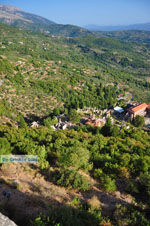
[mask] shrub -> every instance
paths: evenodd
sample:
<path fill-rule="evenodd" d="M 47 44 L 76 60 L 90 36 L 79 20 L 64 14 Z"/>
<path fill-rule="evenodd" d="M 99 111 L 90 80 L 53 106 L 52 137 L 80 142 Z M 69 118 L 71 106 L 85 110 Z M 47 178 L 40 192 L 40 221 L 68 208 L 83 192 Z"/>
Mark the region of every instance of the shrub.
<path fill-rule="evenodd" d="M 139 186 L 137 182 L 138 181 L 133 180 L 129 180 L 127 186 L 126 187 L 126 191 L 133 195 L 135 195 L 139 194 Z"/>
<path fill-rule="evenodd" d="M 6 74 L 10 73 L 9 74 L 13 72 L 13 65 L 6 59 L 1 59 L 0 57 L 0 65 L 1 71 L 0 69 L 0 74 L 4 73 L 8 73 Z"/>
<path fill-rule="evenodd" d="M 71 189 L 77 189 L 85 191 L 90 189 L 90 184 L 87 178 L 74 170 L 64 170 L 58 171 L 58 170 L 51 174 L 52 176 L 52 178 L 53 182 L 57 184 L 58 185 L 70 188 Z"/>
<path fill-rule="evenodd" d="M 0 138 L 0 154 L 2 155 L 6 155 L 11 153 L 11 146 L 7 139 L 8 138 Z M 0 159 L 1 161 L 1 157 Z"/>
<path fill-rule="evenodd" d="M 61 153 L 59 149 L 58 154 L 58 159 L 59 165 L 63 167 L 64 168 L 72 167 L 76 169 L 81 169 L 88 170 L 92 168 L 92 164 L 89 163 L 90 155 L 89 151 L 85 148 L 84 148 L 77 144 L 75 144 L 71 147 L 66 147 L 61 150 Z"/>
<path fill-rule="evenodd" d="M 49 164 L 47 160 L 46 161 L 47 156 L 47 152 L 46 151 L 45 146 L 35 146 L 35 147 L 31 149 L 28 153 L 28 155 L 36 155 L 38 156 L 38 160 L 39 166 L 41 169 L 47 169 L 49 166 Z"/>
<path fill-rule="evenodd" d="M 137 115 L 133 121 L 133 124 L 137 127 L 142 127 L 143 126 L 145 121 L 144 122 L 144 117 L 139 115 Z"/>
<path fill-rule="evenodd" d="M 101 186 L 104 190 L 108 191 L 112 191 L 111 192 L 116 190 L 115 180 L 113 179 L 109 176 L 103 173 L 104 172 L 100 169 L 95 169 L 94 173 L 94 177 L 100 180 L 101 184 Z"/>
<path fill-rule="evenodd" d="M 130 175 L 129 170 L 125 167 L 120 167 L 119 170 L 119 177 L 123 177 L 127 179 L 129 179 Z"/>
<path fill-rule="evenodd" d="M 138 226 L 136 225 L 143 226 L 150 226 L 150 222 L 148 218 L 144 212 L 144 211 L 139 208 L 140 207 L 135 207 L 131 205 L 127 207 L 119 205 L 118 205 L 114 213 L 114 218 L 116 221 L 116 225 L 127 225 Z"/>
<path fill-rule="evenodd" d="M 83 209 L 77 209 L 70 206 L 63 206 L 55 208 L 52 207 L 47 217 L 45 216 L 41 216 L 37 217 L 33 222 L 32 220 L 31 226 L 47 226 L 45 225 L 52 226 L 64 226 L 62 225 L 69 226 L 86 226 L 84 225 L 89 226 L 93 225 L 98 226 L 103 222 L 103 219 L 100 211 L 95 210 L 91 211 L 88 207 L 86 210 L 82 208 Z"/>
<path fill-rule="evenodd" d="M 143 192 L 144 190 L 144 192 L 148 197 L 149 199 L 150 197 L 150 175 L 147 171 L 146 173 L 141 173 L 140 176 L 139 180 L 141 189 L 139 189 Z"/>
<path fill-rule="evenodd" d="M 76 110 L 72 109 L 71 110 L 69 114 L 69 120 L 73 123 L 79 123 L 81 118 L 80 114 L 78 114 Z"/>
<path fill-rule="evenodd" d="M 26 129 L 28 127 L 26 122 L 25 122 L 24 118 L 20 113 L 19 118 L 19 127 L 21 128 L 25 128 Z"/>
<path fill-rule="evenodd" d="M 49 128 L 51 128 L 51 126 L 58 123 L 58 121 L 56 117 L 55 117 L 52 119 L 49 117 L 44 120 L 44 125 Z"/>

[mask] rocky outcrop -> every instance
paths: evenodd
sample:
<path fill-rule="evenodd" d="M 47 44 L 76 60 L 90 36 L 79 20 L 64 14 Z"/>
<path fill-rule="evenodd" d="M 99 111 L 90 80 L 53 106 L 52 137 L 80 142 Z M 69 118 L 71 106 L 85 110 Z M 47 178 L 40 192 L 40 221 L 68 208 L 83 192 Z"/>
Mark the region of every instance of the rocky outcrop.
<path fill-rule="evenodd" d="M 0 213 L 0 226 L 18 226 L 16 224 L 7 217 Z"/>

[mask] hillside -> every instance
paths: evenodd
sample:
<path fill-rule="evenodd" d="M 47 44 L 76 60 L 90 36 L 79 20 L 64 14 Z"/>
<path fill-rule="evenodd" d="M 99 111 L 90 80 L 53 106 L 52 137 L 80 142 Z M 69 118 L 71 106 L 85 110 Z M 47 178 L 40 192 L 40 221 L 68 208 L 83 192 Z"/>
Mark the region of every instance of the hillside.
<path fill-rule="evenodd" d="M 150 220 L 149 210 L 150 188 L 150 132 L 143 124 L 139 127 L 135 124 L 111 113 L 116 105 L 125 107 L 133 98 L 135 102 L 145 102 L 150 103 L 150 48 L 147 44 L 126 42 L 108 37 L 94 37 L 90 35 L 85 37 L 58 37 L 16 27 L 0 24 L 0 147 L 1 155 L 23 155 L 38 156 L 38 164 L 30 160 L 34 157 L 29 157 L 28 162 L 20 163 L 8 162 L 0 156 L 0 212 L 11 219 L 19 226 L 54 226 L 58 225 L 65 226 L 93 226 L 148 225 Z M 88 116 L 106 122 L 100 126 L 94 126 L 85 123 Z"/>
<path fill-rule="evenodd" d="M 105 32 L 97 32 L 97 34 L 101 34 L 105 36 L 105 37 L 109 37 L 118 39 L 119 40 L 131 42 L 135 42 L 144 43 L 149 45 L 150 43 L 150 31 L 144 31 L 133 30 L 129 31 L 121 31 Z"/>
<path fill-rule="evenodd" d="M 95 106 L 99 106 L 99 101 L 92 93 L 90 86 L 99 86 L 100 83 L 107 84 L 107 80 L 110 83 L 120 83 L 123 87 L 127 87 L 132 93 L 136 100 L 149 102 L 150 95 L 149 92 L 150 87 L 149 78 L 150 69 L 149 66 L 150 49 L 144 45 L 133 44 L 120 41 L 115 39 L 107 38 L 95 38 L 90 36 L 83 38 L 65 38 L 45 36 L 39 33 L 32 32 L 28 32 L 1 24 L 0 26 L 1 32 L 0 36 L 1 72 L 1 79 L 5 81 L 1 86 L 1 90 L 6 90 L 2 93 L 2 97 L 6 99 L 24 113 L 33 113 L 37 115 L 49 111 L 53 107 L 64 103 L 79 102 L 79 105 Z M 87 96 L 85 99 L 85 94 L 92 98 L 89 103 Z M 80 91 L 80 98 L 77 97 Z M 94 88 L 92 92 L 97 92 Z M 67 91 L 70 95 L 66 95 Z M 58 88 L 55 87 L 57 83 Z M 44 103 L 49 103 L 48 105 Z"/>
<path fill-rule="evenodd" d="M 9 5 L 0 5 L 0 22 L 4 23 L 9 25 L 16 26 L 20 27 L 24 29 L 31 30 L 39 31 L 43 33 L 59 36 L 63 36 L 76 37 L 88 35 L 92 33 L 86 29 L 78 27 L 79 26 L 67 25 L 57 24 L 54 22 L 44 18 L 40 16 L 25 12 L 22 10 L 13 6 Z"/>

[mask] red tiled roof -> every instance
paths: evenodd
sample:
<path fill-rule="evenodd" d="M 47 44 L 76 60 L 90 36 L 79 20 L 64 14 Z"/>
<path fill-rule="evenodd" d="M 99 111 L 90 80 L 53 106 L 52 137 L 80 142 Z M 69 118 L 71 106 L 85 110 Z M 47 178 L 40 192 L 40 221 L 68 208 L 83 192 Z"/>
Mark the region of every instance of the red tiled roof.
<path fill-rule="evenodd" d="M 135 107 L 131 108 L 131 111 L 135 112 L 134 113 L 140 110 L 145 109 L 146 109 L 148 105 L 146 103 L 142 103 L 144 104 L 141 104 Z"/>
<path fill-rule="evenodd" d="M 104 124 L 104 122 L 97 119 L 87 119 L 85 123 L 86 125 L 97 126 L 103 126 Z"/>

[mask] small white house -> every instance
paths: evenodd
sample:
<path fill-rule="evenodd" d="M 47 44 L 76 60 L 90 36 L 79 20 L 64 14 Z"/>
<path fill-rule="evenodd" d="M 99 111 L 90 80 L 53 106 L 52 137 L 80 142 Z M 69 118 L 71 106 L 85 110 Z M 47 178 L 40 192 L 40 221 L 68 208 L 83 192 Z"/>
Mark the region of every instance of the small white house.
<path fill-rule="evenodd" d="M 31 128 L 38 128 L 39 126 L 38 122 L 35 122 L 35 121 L 31 123 Z"/>
<path fill-rule="evenodd" d="M 124 112 L 124 109 L 118 106 L 117 105 L 114 109 L 115 113 L 119 113 L 120 114 Z"/>

